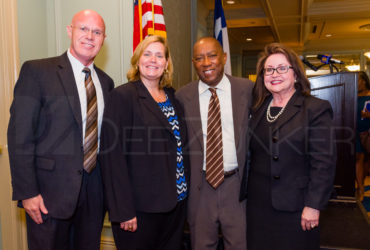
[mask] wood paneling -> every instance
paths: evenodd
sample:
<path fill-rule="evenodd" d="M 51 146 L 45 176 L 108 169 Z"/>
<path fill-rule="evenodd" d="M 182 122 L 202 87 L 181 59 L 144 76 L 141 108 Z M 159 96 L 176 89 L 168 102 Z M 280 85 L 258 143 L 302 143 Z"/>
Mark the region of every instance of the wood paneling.
<path fill-rule="evenodd" d="M 337 73 L 333 74 L 309 78 L 312 89 L 312 95 L 322 99 L 328 100 L 331 104 L 334 112 L 334 119 L 335 127 L 333 133 L 336 137 L 337 153 L 337 164 L 335 181 L 334 183 L 338 196 L 354 197 L 355 179 L 355 142 L 356 138 L 355 134 L 356 128 L 357 102 L 357 85 L 358 77 L 357 73 Z"/>

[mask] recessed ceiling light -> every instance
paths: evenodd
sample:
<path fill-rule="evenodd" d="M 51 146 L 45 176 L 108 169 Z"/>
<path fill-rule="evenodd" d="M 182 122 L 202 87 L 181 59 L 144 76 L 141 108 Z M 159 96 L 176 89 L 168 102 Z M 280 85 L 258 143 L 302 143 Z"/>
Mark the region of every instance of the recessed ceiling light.
<path fill-rule="evenodd" d="M 332 37 L 332 34 L 326 34 L 325 37 Z"/>
<path fill-rule="evenodd" d="M 359 26 L 359 28 L 360 30 L 364 30 L 369 31 L 370 29 L 370 24 L 366 24 Z"/>
<path fill-rule="evenodd" d="M 250 38 L 246 38 L 247 43 L 248 42 L 250 42 L 254 39 Z"/>
<path fill-rule="evenodd" d="M 229 4 L 235 4 L 235 1 L 233 0 L 227 0 L 226 3 Z"/>
<path fill-rule="evenodd" d="M 360 69 L 360 65 L 347 65 L 346 68 L 350 71 L 359 71 Z"/>

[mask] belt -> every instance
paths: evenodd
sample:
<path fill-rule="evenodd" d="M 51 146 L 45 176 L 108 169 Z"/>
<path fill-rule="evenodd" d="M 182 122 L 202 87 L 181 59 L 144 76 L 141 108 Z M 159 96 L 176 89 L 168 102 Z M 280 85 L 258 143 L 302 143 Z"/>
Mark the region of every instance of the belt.
<path fill-rule="evenodd" d="M 230 171 L 225 171 L 224 174 L 224 178 L 227 178 L 233 175 L 238 172 L 238 168 L 234 169 Z"/>

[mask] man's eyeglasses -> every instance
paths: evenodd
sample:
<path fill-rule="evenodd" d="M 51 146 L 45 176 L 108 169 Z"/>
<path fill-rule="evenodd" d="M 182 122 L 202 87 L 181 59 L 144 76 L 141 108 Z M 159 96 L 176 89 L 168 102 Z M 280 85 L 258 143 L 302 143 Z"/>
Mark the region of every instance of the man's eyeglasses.
<path fill-rule="evenodd" d="M 88 35 L 91 31 L 93 35 L 97 37 L 101 37 L 105 34 L 104 33 L 102 30 L 96 29 L 92 30 L 89 28 L 85 26 L 78 26 L 80 27 L 73 26 L 71 25 L 72 28 L 76 28 L 77 29 L 82 33 L 86 35 Z"/>
<path fill-rule="evenodd" d="M 288 70 L 294 68 L 291 66 L 280 66 L 276 68 L 268 67 L 270 68 L 265 68 L 263 71 L 265 76 L 273 75 L 275 71 L 280 74 L 284 74 L 288 72 Z"/>

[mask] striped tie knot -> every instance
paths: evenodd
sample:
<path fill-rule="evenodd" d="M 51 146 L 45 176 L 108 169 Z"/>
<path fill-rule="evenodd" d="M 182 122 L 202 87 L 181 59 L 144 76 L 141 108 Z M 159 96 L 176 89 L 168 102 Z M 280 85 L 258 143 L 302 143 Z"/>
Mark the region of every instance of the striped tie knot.
<path fill-rule="evenodd" d="M 211 93 L 214 98 L 216 96 L 217 98 L 217 95 L 216 88 L 209 88 L 209 90 Z"/>
<path fill-rule="evenodd" d="M 84 74 L 85 72 L 85 83 L 90 76 L 91 76 L 91 72 L 89 68 L 88 67 L 84 67 L 82 71 Z"/>

